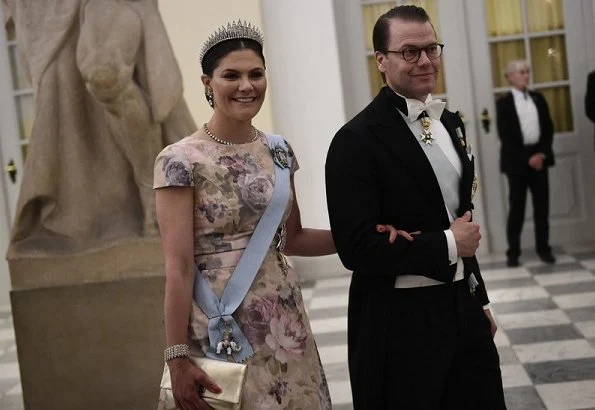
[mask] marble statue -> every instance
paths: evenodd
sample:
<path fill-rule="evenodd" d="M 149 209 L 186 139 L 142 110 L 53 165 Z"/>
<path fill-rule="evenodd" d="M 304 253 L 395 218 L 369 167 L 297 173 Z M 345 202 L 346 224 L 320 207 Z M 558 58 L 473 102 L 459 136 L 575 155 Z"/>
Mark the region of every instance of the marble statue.
<path fill-rule="evenodd" d="M 35 116 L 11 238 L 9 255 L 26 255 L 31 253 L 66 254 L 92 248 L 123 239 L 157 236 L 152 179 L 154 159 L 163 147 L 193 132 L 196 128 L 183 97 L 182 77 L 155 0 L 2 0 L 6 24 L 11 19 L 16 29 L 17 46 L 23 66 L 35 90 Z"/>

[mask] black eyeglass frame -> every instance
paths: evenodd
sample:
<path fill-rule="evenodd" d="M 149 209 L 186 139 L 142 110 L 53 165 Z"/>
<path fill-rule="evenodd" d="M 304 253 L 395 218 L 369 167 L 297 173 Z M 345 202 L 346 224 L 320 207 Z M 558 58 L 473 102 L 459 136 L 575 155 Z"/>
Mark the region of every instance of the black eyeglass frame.
<path fill-rule="evenodd" d="M 381 53 L 385 54 L 392 53 L 400 54 L 404 61 L 411 63 L 417 63 L 421 57 L 422 50 L 430 60 L 434 60 L 440 58 L 443 52 L 445 45 L 441 43 L 435 43 L 423 48 L 408 47 L 401 51 L 391 50 L 386 50 Z M 431 57 L 428 53 L 428 48 L 438 46 L 439 53 L 436 57 Z M 410 60 L 406 59 L 404 54 L 408 51 L 413 51 L 414 49 L 417 53 L 417 56 Z"/>

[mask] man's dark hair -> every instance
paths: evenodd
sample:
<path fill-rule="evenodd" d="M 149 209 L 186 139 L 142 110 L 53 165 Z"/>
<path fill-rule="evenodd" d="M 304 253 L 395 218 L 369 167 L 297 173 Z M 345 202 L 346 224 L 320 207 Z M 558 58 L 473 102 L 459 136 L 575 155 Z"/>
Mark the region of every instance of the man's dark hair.
<path fill-rule="evenodd" d="M 430 18 L 424 8 L 412 5 L 402 5 L 393 8 L 379 17 L 374 26 L 373 31 L 373 41 L 374 51 L 387 52 L 390 33 L 390 21 L 397 19 L 408 22 L 431 23 Z"/>

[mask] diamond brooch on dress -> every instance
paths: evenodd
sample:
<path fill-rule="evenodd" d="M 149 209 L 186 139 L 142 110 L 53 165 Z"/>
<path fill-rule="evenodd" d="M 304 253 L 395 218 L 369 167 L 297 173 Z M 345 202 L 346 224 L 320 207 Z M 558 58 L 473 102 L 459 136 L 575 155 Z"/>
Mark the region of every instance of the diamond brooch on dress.
<path fill-rule="evenodd" d="M 292 154 L 286 150 L 280 145 L 273 145 L 270 149 L 274 162 L 280 167 L 284 169 L 289 167 L 289 156 Z"/>

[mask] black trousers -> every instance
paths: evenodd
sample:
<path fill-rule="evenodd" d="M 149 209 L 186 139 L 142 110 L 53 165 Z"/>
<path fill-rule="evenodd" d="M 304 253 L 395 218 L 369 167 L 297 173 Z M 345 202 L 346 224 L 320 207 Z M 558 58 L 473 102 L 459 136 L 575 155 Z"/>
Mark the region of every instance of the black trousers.
<path fill-rule="evenodd" d="M 499 410 L 506 409 L 504 398 L 498 353 L 491 334 L 489 321 L 482 308 L 470 293 L 464 280 L 456 283 L 411 289 L 394 289 L 394 302 L 391 308 L 387 307 L 387 324 L 390 328 L 390 337 L 382 347 L 388 350 L 384 380 L 368 380 L 369 384 L 382 384 L 380 405 L 354 407 L 363 409 L 444 410 L 456 409 L 463 410 Z"/>
<path fill-rule="evenodd" d="M 531 168 L 527 168 L 526 172 L 515 174 L 507 174 L 509 185 L 509 213 L 507 223 L 507 235 L 508 245 L 507 256 L 510 258 L 518 258 L 521 252 L 520 247 L 520 242 L 521 234 L 525 217 L 527 190 L 531 191 L 533 206 L 533 211 L 535 230 L 535 237 L 536 249 L 538 253 L 550 253 L 551 249 L 549 245 L 549 190 L 548 173 L 547 168 L 537 171 Z"/>

